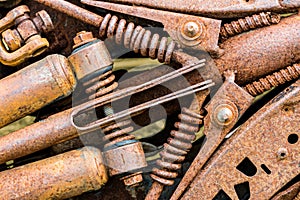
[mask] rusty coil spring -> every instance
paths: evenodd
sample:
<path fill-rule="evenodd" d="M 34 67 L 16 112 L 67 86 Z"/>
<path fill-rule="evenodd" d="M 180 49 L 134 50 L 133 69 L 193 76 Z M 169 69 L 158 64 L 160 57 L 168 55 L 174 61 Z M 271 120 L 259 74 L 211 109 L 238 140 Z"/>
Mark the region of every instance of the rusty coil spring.
<path fill-rule="evenodd" d="M 118 83 L 116 82 L 115 81 L 115 76 L 112 72 L 112 67 L 107 67 L 104 71 L 95 77 L 90 79 L 89 80 L 84 82 L 83 85 L 85 88 L 85 92 L 88 96 L 89 99 L 94 99 L 109 93 L 111 92 L 118 87 Z M 116 143 L 127 140 L 135 139 L 136 138 L 132 135 L 128 135 L 129 132 L 133 131 L 133 127 L 129 125 L 132 123 L 129 120 L 121 122 L 112 124 L 103 128 L 102 130 L 105 135 L 103 138 L 103 141 L 106 141 L 105 147 L 111 146 L 115 144 Z M 103 106 L 104 114 L 107 116 L 111 115 L 115 112 L 114 111 L 111 105 L 105 105 Z"/>
<path fill-rule="evenodd" d="M 89 80 L 84 82 L 83 85 L 85 89 L 85 93 L 90 96 L 88 97 L 90 100 L 104 95 L 112 91 L 118 87 L 118 83 L 114 81 L 115 79 L 115 75 L 113 74 L 111 69 L 108 70 L 108 71 L 93 78 Z"/>
<path fill-rule="evenodd" d="M 115 123 L 104 128 L 102 130 L 106 135 L 102 138 L 104 139 L 102 140 L 107 142 L 104 147 L 109 147 L 119 142 L 125 141 L 128 140 L 134 140 L 136 136 L 132 135 L 128 134 L 128 133 L 133 131 L 133 127 L 129 125 L 131 124 L 131 122 L 130 120 L 126 120 L 121 122 Z"/>
<path fill-rule="evenodd" d="M 295 64 L 292 66 L 290 66 L 285 69 L 283 69 L 278 72 L 273 73 L 273 74 L 260 79 L 259 80 L 245 86 L 244 89 L 253 96 L 256 96 L 263 93 L 264 92 L 269 90 L 273 87 L 276 87 L 289 81 L 297 79 L 300 77 L 300 66 L 299 64 Z"/>
<path fill-rule="evenodd" d="M 199 130 L 199 126 L 202 122 L 203 116 L 192 111 L 186 108 L 182 108 L 182 112 L 178 117 L 182 122 L 175 122 L 175 128 L 179 129 L 171 131 L 172 138 L 169 138 L 167 143 L 164 144 L 164 150 L 160 154 L 162 158 L 155 163 L 161 168 L 153 168 L 152 171 L 151 177 L 158 182 L 164 185 L 168 185 L 169 186 L 174 184 L 174 179 L 179 175 L 176 171 L 181 168 L 181 162 L 183 162 L 187 153 L 192 147 L 192 142 L 195 138 L 195 133 Z"/>
<path fill-rule="evenodd" d="M 135 26 L 135 24 L 131 22 L 127 24 L 127 21 L 124 19 L 119 20 L 118 17 L 107 14 L 101 23 L 99 30 L 99 35 L 101 39 L 110 38 L 115 37 L 115 43 L 119 44 L 123 43 L 126 48 L 132 49 L 135 53 L 139 53 L 143 56 L 147 56 L 153 59 L 157 58 L 160 62 L 165 63 L 170 63 L 172 55 L 175 49 L 175 42 L 171 41 L 168 45 L 168 37 L 160 37 L 159 34 L 154 34 L 149 30 L 147 30 L 140 26 Z"/>
<path fill-rule="evenodd" d="M 256 15 L 249 16 L 245 18 L 237 20 L 227 24 L 224 24 L 221 28 L 220 34 L 222 39 L 224 40 L 230 37 L 247 31 L 265 26 L 269 26 L 273 24 L 276 24 L 280 22 L 281 16 L 277 14 L 272 14 L 269 12 L 265 13 L 263 12 Z"/>

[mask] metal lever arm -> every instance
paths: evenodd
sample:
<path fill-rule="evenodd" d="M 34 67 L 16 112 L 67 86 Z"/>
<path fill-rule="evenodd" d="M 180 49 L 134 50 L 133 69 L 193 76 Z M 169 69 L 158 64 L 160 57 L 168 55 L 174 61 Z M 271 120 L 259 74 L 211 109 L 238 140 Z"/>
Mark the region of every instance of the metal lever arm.
<path fill-rule="evenodd" d="M 159 10 L 152 9 L 143 7 L 125 5 L 92 0 L 81 0 L 81 2 L 88 5 L 113 11 L 141 18 L 147 19 L 161 23 L 164 25 L 164 30 L 169 34 L 172 39 L 184 47 L 191 47 L 198 50 L 203 50 L 211 53 L 214 55 L 219 55 L 223 52 L 218 48 L 218 42 L 221 25 L 221 20 L 217 20 L 209 18 L 201 17 L 190 15 Z"/>
<path fill-rule="evenodd" d="M 179 12 L 210 17 L 223 19 L 224 18 L 234 18 L 241 17 L 249 15 L 260 12 L 269 11 L 274 11 L 276 12 L 283 11 L 300 7 L 300 1 L 298 0 L 241 0 L 220 0 L 218 1 L 200 0 L 183 1 L 181 0 L 143 0 L 113 0 L 113 2 L 145 6 L 158 9 L 165 10 L 169 10 L 175 12 Z"/>

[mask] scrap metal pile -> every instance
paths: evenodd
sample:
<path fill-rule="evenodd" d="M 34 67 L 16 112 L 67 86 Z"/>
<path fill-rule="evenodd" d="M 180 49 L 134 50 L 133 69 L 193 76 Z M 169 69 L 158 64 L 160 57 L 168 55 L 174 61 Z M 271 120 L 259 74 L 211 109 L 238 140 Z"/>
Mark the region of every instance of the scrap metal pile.
<path fill-rule="evenodd" d="M 0 200 L 47 199 L 193 199 L 214 200 L 247 199 L 300 200 L 300 29 L 299 0 L 227 0 L 219 1 L 197 0 L 185 1 L 163 0 L 117 0 L 109 1 L 87 0 L 0 0 L 0 126 L 1 130 L 30 118 L 31 122 L 0 136 Z"/>

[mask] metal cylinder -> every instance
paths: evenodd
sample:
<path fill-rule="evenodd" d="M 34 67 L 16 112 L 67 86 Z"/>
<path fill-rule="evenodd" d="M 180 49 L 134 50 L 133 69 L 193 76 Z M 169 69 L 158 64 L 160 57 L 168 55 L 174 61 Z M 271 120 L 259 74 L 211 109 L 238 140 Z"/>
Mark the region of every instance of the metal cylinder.
<path fill-rule="evenodd" d="M 38 199 L 44 200 L 45 199 L 63 199 L 79 195 L 85 192 L 99 189 L 107 182 L 108 178 L 100 150 L 93 147 L 85 147 L 81 149 L 72 151 L 29 164 L 2 172 L 0 174 L 0 199 L 10 200 L 11 199 L 17 200 Z"/>
<path fill-rule="evenodd" d="M 71 115 L 72 109 L 69 109 L 51 116 L 44 120 L 38 122 L 19 130 L 4 136 L 0 137 L 0 165 L 6 162 L 38 151 L 52 146 L 62 141 L 78 137 L 77 129 L 71 125 Z"/>
<path fill-rule="evenodd" d="M 248 32 L 226 40 L 226 41 L 219 46 L 225 50 L 225 54 L 219 58 L 214 60 L 215 63 L 221 73 L 227 70 L 237 71 L 236 78 L 236 82 L 239 84 L 246 84 L 293 64 L 300 61 L 300 15 L 296 15 L 281 20 L 278 24 L 263 28 Z"/>
<path fill-rule="evenodd" d="M 50 55 L 42 60 L 30 65 L 15 73 L 1 80 L 0 81 L 0 127 L 2 127 L 33 112 L 54 101 L 63 97 L 69 96 L 76 86 L 76 80 L 68 61 L 64 56 L 58 55 Z"/>
<path fill-rule="evenodd" d="M 76 77 L 80 80 L 91 76 L 95 76 L 97 73 L 97 71 L 100 72 L 107 67 L 112 65 L 112 60 L 109 52 L 104 42 L 100 40 L 96 40 L 90 32 L 81 32 L 77 34 L 82 37 L 87 37 L 82 39 L 81 37 L 82 41 L 77 41 L 75 36 L 74 42 L 75 46 L 74 50 L 68 58 L 73 67 L 76 74 Z M 88 34 L 90 36 L 84 36 Z"/>

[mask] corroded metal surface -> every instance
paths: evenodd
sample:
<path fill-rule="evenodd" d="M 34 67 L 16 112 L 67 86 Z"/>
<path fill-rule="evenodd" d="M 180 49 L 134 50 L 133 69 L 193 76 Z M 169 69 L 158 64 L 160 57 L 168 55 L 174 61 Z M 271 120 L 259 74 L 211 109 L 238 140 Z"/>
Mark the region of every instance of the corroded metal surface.
<path fill-rule="evenodd" d="M 68 58 L 76 74 L 76 77 L 80 80 L 88 76 L 92 76 L 95 72 L 96 73 L 105 68 L 112 65 L 112 60 L 109 52 L 104 42 L 93 37 L 92 33 L 88 32 L 79 32 L 74 39 L 74 50 Z M 92 34 L 88 37 L 87 36 L 88 34 Z"/>
<path fill-rule="evenodd" d="M 226 79 L 224 83 L 215 95 L 209 104 L 205 108 L 209 114 L 205 117 L 204 122 L 204 133 L 206 136 L 206 140 L 203 145 L 198 154 L 189 168 L 176 190 L 173 194 L 171 199 L 178 199 L 190 184 L 193 180 L 197 174 L 213 154 L 220 145 L 226 136 L 236 123 L 238 120 L 250 106 L 252 103 L 254 98 L 244 90 L 240 87 L 234 83 L 234 73 L 229 71 L 230 72 L 226 72 Z"/>
<path fill-rule="evenodd" d="M 113 148 L 114 149 L 107 150 L 103 152 L 103 156 L 105 157 L 105 163 L 109 169 L 109 175 L 112 176 L 122 174 L 126 172 L 137 170 L 143 168 L 147 166 L 147 163 L 145 159 L 144 152 L 142 146 L 140 142 L 136 142 L 131 144 L 126 144 L 122 146 Z"/>
<path fill-rule="evenodd" d="M 278 14 L 273 14 L 269 12 L 265 13 L 263 12 L 256 15 L 249 16 L 243 19 L 240 19 L 227 24 L 224 24 L 221 28 L 220 35 L 223 40 L 233 36 L 247 31 L 265 26 L 269 26 L 273 24 L 276 24 L 280 22 L 281 16 Z"/>
<path fill-rule="evenodd" d="M 34 0 L 37 2 L 43 4 L 52 8 L 63 13 L 64 13 L 77 19 L 83 21 L 88 24 L 98 27 L 100 27 L 99 26 L 103 19 L 102 17 L 94 13 L 75 5 L 67 1 L 63 0 Z"/>
<path fill-rule="evenodd" d="M 147 200 L 158 199 L 160 196 L 164 186 L 170 186 L 174 184 L 174 180 L 178 175 L 177 171 L 181 169 L 182 165 L 181 163 L 183 162 L 190 149 L 192 148 L 192 143 L 195 138 L 195 133 L 199 131 L 200 126 L 202 125 L 204 116 L 189 109 L 183 108 L 180 115 L 178 117 L 182 122 L 176 122 L 174 126 L 178 130 L 171 130 L 171 136 L 173 137 L 168 138 L 168 142 L 164 144 L 164 150 L 160 154 L 162 158 L 156 161 L 156 167 L 152 169 L 151 178 L 155 181 L 148 192 L 146 198 Z M 201 102 L 197 102 L 202 105 L 205 98 L 203 98 Z"/>
<path fill-rule="evenodd" d="M 244 124 L 239 129 L 221 148 L 209 162 L 203 171 L 199 171 L 189 189 L 182 198 L 185 199 L 199 199 L 199 193 L 202 199 L 212 199 L 217 196 L 221 190 L 233 199 L 241 198 L 241 193 L 237 193 L 237 188 L 242 184 L 246 185 L 246 191 L 245 195 L 250 195 L 250 199 L 269 199 L 282 187 L 295 177 L 300 174 L 299 161 L 300 152 L 298 139 L 300 130 L 299 129 L 299 96 L 300 89 L 299 80 L 296 83 L 287 88 L 254 115 Z M 244 170 L 243 165 L 253 169 Z"/>
<path fill-rule="evenodd" d="M 216 65 L 221 73 L 229 69 L 237 72 L 236 81 L 239 84 L 244 84 L 248 83 L 293 64 L 300 60 L 300 45 L 300 16 L 296 15 L 284 19 L 278 24 L 248 32 L 229 39 L 219 46 L 225 50 L 224 55 L 217 59 L 214 59 Z"/>
<path fill-rule="evenodd" d="M 0 80 L 0 127 L 12 122 L 33 112 L 60 98 L 70 95 L 76 85 L 76 80 L 70 65 L 65 57 L 60 55 L 51 55 L 42 60 L 30 65 L 23 69 L 5 78 Z"/>
<path fill-rule="evenodd" d="M 272 200 L 298 200 L 300 196 L 299 197 L 300 189 L 300 182 L 296 183 L 291 186 L 287 189 L 281 192 L 271 199 Z M 298 199 L 296 198 L 298 194 L 298 197 L 299 195 Z"/>
<path fill-rule="evenodd" d="M 39 161 L 6 171 L 0 172 L 1 181 L 0 186 L 1 199 L 18 199 L 22 200 L 37 199 L 63 199 L 75 196 L 91 190 L 98 190 L 107 182 L 108 178 L 101 153 L 98 149 L 91 147 L 85 147 L 79 150 L 75 150 Z"/>
<path fill-rule="evenodd" d="M 5 65 L 14 66 L 18 65 L 23 62 L 28 58 L 37 56 L 44 52 L 49 46 L 47 39 L 41 37 L 40 33 L 45 32 L 43 33 L 53 30 L 53 25 L 50 17 L 46 11 L 41 11 L 37 13 L 35 18 L 31 19 L 28 15 L 30 11 L 28 7 L 23 5 L 13 9 L 6 16 L 0 20 L 0 32 L 2 36 L 2 40 L 0 43 L 0 62 Z M 15 25 L 15 29 L 11 30 L 11 28 Z"/>
<path fill-rule="evenodd" d="M 20 44 L 38 38 L 38 33 L 46 34 L 50 47 L 46 53 L 61 53 L 67 57 L 71 54 L 73 42 L 77 52 L 83 47 L 87 47 L 81 57 L 75 61 L 70 58 L 77 78 L 81 79 L 83 88 L 79 88 L 80 93 L 73 96 L 73 106 L 81 105 L 75 108 L 75 112 L 96 106 L 99 119 L 95 124 L 87 113 L 81 114 L 73 121 L 74 109 L 64 110 L 71 107 L 71 100 L 56 102 L 50 107 L 41 111 L 46 116 L 63 111 L 30 126 L 0 138 L 0 163 L 15 159 L 16 166 L 30 161 L 35 155 L 24 156 L 40 150 L 85 134 L 92 130 L 101 128 L 105 134 L 99 137 L 99 130 L 85 137 L 97 137 L 93 144 L 107 151 L 106 165 L 113 166 L 110 172 L 121 175 L 127 189 L 134 198 L 141 199 L 145 197 L 149 184 L 149 176 L 140 167 L 146 165 L 143 150 L 140 143 L 123 143 L 136 137 L 131 133 L 137 126 L 132 122 L 137 122 L 141 126 L 168 116 L 165 128 L 159 134 L 145 140 L 161 145 L 165 142 L 175 118 L 181 108 L 191 104 L 191 100 L 187 100 L 183 103 L 176 103 L 181 99 L 166 102 L 187 94 L 184 89 L 198 90 L 192 103 L 213 100 L 205 106 L 204 132 L 206 139 L 195 142 L 198 146 L 203 145 L 198 156 L 173 196 L 173 200 L 183 191 L 196 174 L 197 176 L 184 197 L 199 199 L 217 199 L 229 196 L 233 199 L 299 198 L 299 172 L 293 168 L 299 160 L 299 153 L 294 151 L 299 141 L 298 128 L 298 89 L 291 87 L 273 101 L 274 106 L 266 105 L 270 109 L 258 116 L 261 122 L 252 118 L 243 125 L 239 134 L 222 144 L 224 137 L 232 128 L 253 99 L 246 91 L 255 96 L 271 88 L 299 78 L 299 44 L 299 15 L 288 17 L 300 7 L 299 0 L 212 1 L 175 1 L 113 0 L 127 5 L 112 4 L 100 1 L 51 0 L 22 1 L 39 16 L 29 19 L 20 12 L 17 16 L 22 15 L 21 19 L 7 24 L 16 25 L 15 29 L 1 31 L 3 46 L 9 52 L 20 48 Z M 170 133 L 174 138 L 169 140 L 158 164 L 162 169 L 154 168 L 152 176 L 157 176 L 146 199 L 157 199 L 163 191 L 161 198 L 169 198 L 176 187 L 164 187 L 156 181 L 167 183 L 178 183 L 197 153 L 192 146 L 192 152 L 187 153 L 194 135 L 183 134 L 177 130 Z M 109 48 L 116 44 L 128 48 L 141 55 L 174 65 L 177 70 L 165 66 L 154 69 L 122 81 L 118 90 L 111 93 L 118 86 L 119 72 L 113 72 L 110 59 L 101 60 L 100 73 L 92 57 L 102 52 L 101 47 L 91 45 L 96 41 L 89 32 L 76 33 L 83 30 L 91 31 L 106 42 Z M 74 199 L 86 199 L 129 198 L 124 190 L 118 195 L 119 188 L 112 186 L 105 191 L 92 192 Z M 232 82 L 233 78 L 227 76 L 226 87 L 220 87 L 227 95 L 214 94 L 221 82 L 220 75 L 227 75 L 228 70 L 235 71 L 237 84 L 242 85 L 249 84 L 243 89 Z M 63 191 L 58 191 L 58 198 L 66 198 L 94 188 L 87 188 L 90 184 L 77 182 L 73 187 L 78 189 L 61 197 Z M 47 26 L 49 19 L 44 12 L 36 13 L 45 8 L 53 20 L 55 29 L 49 33 Z M 148 112 L 161 102 L 166 111 L 155 112 L 152 116 L 148 116 Z M 81 4 L 86 2 L 99 5 L 103 8 L 121 13 L 109 14 L 104 10 Z M 14 193 L 11 181 L 7 193 L 22 194 L 24 189 L 22 183 L 14 185 L 21 190 Z M 182 122 L 174 125 L 179 128 L 193 132 L 192 127 Z M 197 121 L 192 115 L 181 115 L 182 120 L 190 123 Z M 153 25 L 163 26 L 172 40 L 161 31 L 152 30 Z M 40 160 L 42 173 L 46 172 L 47 163 Z M 244 122 L 252 114 L 250 109 L 240 122 Z M 116 113 L 112 115 L 114 108 L 109 106 L 111 102 L 118 105 Z M 273 123 L 281 127 L 270 133 L 267 128 L 272 129 Z M 132 97 L 126 106 L 121 103 L 125 97 Z M 14 69 L 19 69 L 36 60 L 30 60 Z M 0 9 L 0 17 L 5 16 L 8 10 Z M 282 101 L 288 101 L 281 109 L 276 108 Z M 208 97 L 206 88 L 215 85 Z M 287 137 L 283 146 L 279 136 Z M 258 137 L 264 135 L 275 135 L 276 139 L 269 137 Z M 245 171 L 240 167 L 245 161 L 247 165 Z M 28 173 L 22 171 L 22 182 Z M 195 50 L 208 50 L 210 55 Z M 39 198 L 47 198 L 53 190 Z M 250 137 L 242 136 L 244 132 L 251 133 Z M 256 167 L 255 175 L 251 175 L 253 166 Z M 128 114 L 132 114 L 133 120 L 127 120 Z M 28 175 L 31 176 L 38 169 L 33 169 Z M 270 26 L 254 30 L 248 30 L 263 26 Z M 0 69 L 1 77 L 7 75 Z M 81 132 L 77 130 L 74 125 L 79 125 Z M 289 161 L 295 158 L 296 161 L 289 165 Z M 277 170 L 279 163 L 285 166 Z M 31 194 L 38 194 L 39 190 L 34 190 Z M 199 105 L 193 110 L 201 111 Z M 5 88 L 14 90 L 14 85 Z M 251 149 L 260 150 L 253 154 Z M 30 10 L 22 7 L 27 14 Z M 146 22 L 150 27 L 142 27 Z M 84 102 L 99 97 L 95 101 Z M 177 63 L 184 66 L 178 69 Z M 282 89 L 282 86 L 269 93 Z M 15 173 L 9 170 L 2 173 Z M 32 94 L 38 89 L 32 88 Z M 133 148 L 139 145 L 139 151 Z M 61 171 L 67 177 L 69 173 Z M 60 183 L 67 187 L 69 183 Z M 197 138 L 204 133 L 197 133 Z M 176 163 L 169 162 L 176 158 Z M 132 160 L 136 165 L 129 165 Z M 213 59 L 209 56 L 220 56 Z M 3 100 L 6 106 L 10 103 Z M 243 19 L 235 18 L 249 16 Z M 36 75 L 34 70 L 30 75 Z M 80 176 L 74 175 L 74 180 Z M 279 23 L 280 16 L 284 17 Z M 30 185 L 36 187 L 35 182 Z M 235 155 L 228 158 L 229 154 Z M 262 116 L 268 116 L 266 120 Z M 180 165 L 184 161 L 182 169 Z"/>
<path fill-rule="evenodd" d="M 66 110 L 62 112 L 56 114 L 42 121 L 36 123 L 32 125 L 20 130 L 0 138 L 0 163 L 6 162 L 6 161 L 24 156 L 37 151 L 51 146 L 58 143 L 78 136 L 77 129 L 72 125 L 71 120 L 71 113 L 76 107 L 72 109 Z M 126 88 L 118 92 L 115 92 L 107 96 L 98 99 L 99 102 L 109 102 L 110 99 L 114 99 L 117 97 L 121 97 L 125 94 L 133 94 L 137 92 L 141 92 L 154 86 L 170 79 L 176 78 L 178 75 L 183 74 L 191 70 L 192 70 L 189 65 L 178 71 L 173 71 L 172 73 L 168 73 L 163 76 L 156 78 L 137 87 L 132 87 L 129 89 Z M 197 68 L 203 66 L 202 60 L 198 66 L 194 66 Z M 81 119 L 84 121 L 85 119 Z"/>
<path fill-rule="evenodd" d="M 14 159 L 27 155 L 52 146 L 62 141 L 74 138 L 74 137 L 78 136 L 77 130 L 71 125 L 70 119 L 71 109 L 70 109 L 54 115 L 42 121 L 38 122 L 12 133 L 5 136 L 0 137 L 0 162 L 1 164 Z"/>
<path fill-rule="evenodd" d="M 300 75 L 300 66 L 299 64 L 295 64 L 292 66 L 290 66 L 285 69 L 283 69 L 278 72 L 276 72 L 271 75 L 269 75 L 264 78 L 259 79 L 259 80 L 252 83 L 248 84 L 243 88 L 251 94 L 251 95 L 256 96 L 263 93 L 264 92 L 269 90 L 273 87 L 275 87 L 281 84 L 283 84 L 290 81 L 298 79 Z"/>
<path fill-rule="evenodd" d="M 151 9 L 143 7 L 135 7 L 124 5 L 91 0 L 82 0 L 81 2 L 88 5 L 94 6 L 112 11 L 130 15 L 137 17 L 146 19 L 158 22 L 164 24 L 164 29 L 170 36 L 174 41 L 178 42 L 181 46 L 186 47 L 191 47 L 198 50 L 202 50 L 207 51 L 213 54 L 221 54 L 220 50 L 218 46 L 218 41 L 221 24 L 221 21 L 209 18 L 199 17 L 196 16 L 177 13 L 159 10 Z"/>

